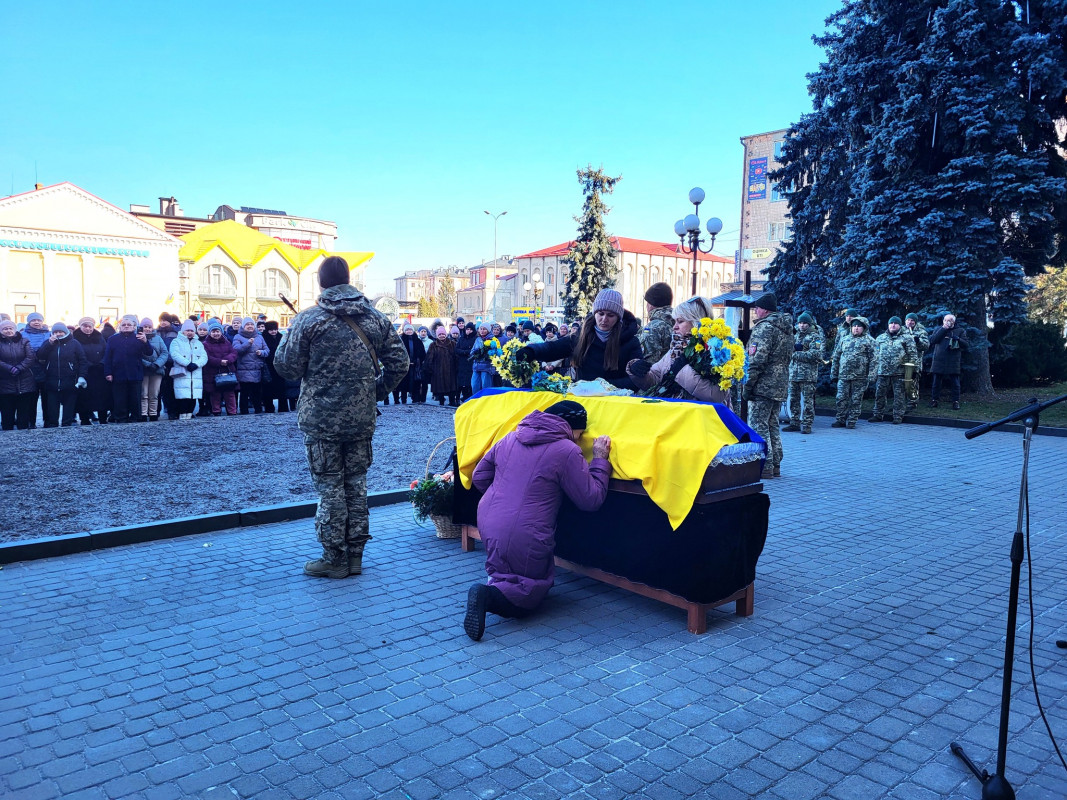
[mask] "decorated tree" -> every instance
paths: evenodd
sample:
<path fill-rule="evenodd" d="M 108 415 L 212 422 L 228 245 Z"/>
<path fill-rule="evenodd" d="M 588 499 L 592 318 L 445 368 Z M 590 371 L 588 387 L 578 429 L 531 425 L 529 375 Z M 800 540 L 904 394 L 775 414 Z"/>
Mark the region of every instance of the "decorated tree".
<path fill-rule="evenodd" d="M 569 318 L 583 318 L 590 313 L 597 293 L 603 288 L 613 286 L 617 270 L 616 252 L 604 224 L 604 216 L 610 211 L 601 198 L 601 194 L 610 194 L 621 177 L 606 177 L 602 167 L 595 170 L 590 166 L 586 169 L 577 171 L 578 181 L 582 185 L 585 198 L 582 214 L 574 219 L 579 223 L 577 236 L 567 256 L 570 268 L 563 295 L 564 313 Z"/>
<path fill-rule="evenodd" d="M 815 108 L 790 129 L 781 168 L 770 175 L 788 191 L 795 235 L 771 265 L 772 286 L 790 303 L 826 313 L 847 304 L 877 322 L 905 311 L 925 312 L 928 319 L 952 310 L 970 327 L 978 391 L 991 391 L 988 355 L 988 321 L 1012 323 L 1024 319 L 1028 277 L 1064 262 L 1067 202 L 1062 136 L 1054 125 L 1064 117 L 1067 64 L 1064 48 L 1064 0 L 1028 4 L 1029 11 L 1004 0 L 852 0 L 828 20 L 829 33 L 817 39 L 828 58 L 808 80 Z"/>

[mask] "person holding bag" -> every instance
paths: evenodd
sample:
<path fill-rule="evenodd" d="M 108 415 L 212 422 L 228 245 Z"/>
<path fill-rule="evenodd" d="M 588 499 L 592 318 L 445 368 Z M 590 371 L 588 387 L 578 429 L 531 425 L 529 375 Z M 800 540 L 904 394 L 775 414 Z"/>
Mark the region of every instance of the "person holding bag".
<path fill-rule="evenodd" d="M 208 338 L 202 343 L 208 358 L 202 374 L 203 390 L 209 402 L 212 416 L 220 416 L 224 404 L 228 416 L 237 415 L 236 393 L 238 382 L 234 367 L 237 355 L 230 341 L 226 338 L 222 324 L 216 320 L 211 320 L 208 324 Z"/>

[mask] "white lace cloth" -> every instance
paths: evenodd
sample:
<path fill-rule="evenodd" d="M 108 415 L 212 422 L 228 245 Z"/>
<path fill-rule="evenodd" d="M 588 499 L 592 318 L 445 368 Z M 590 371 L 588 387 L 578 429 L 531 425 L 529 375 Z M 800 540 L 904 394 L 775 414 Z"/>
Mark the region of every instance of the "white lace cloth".
<path fill-rule="evenodd" d="M 761 443 L 738 443 L 736 444 L 723 446 L 712 461 L 710 466 L 715 467 L 721 464 L 730 465 L 737 465 L 747 463 L 761 459 L 765 457 L 765 445 Z"/>

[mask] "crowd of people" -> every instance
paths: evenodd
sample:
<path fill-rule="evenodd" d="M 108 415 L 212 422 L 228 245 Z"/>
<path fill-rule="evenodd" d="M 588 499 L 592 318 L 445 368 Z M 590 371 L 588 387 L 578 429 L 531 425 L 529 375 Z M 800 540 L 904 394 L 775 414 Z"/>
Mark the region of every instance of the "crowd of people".
<path fill-rule="evenodd" d="M 185 320 L 165 311 L 156 322 L 130 314 L 119 319 L 117 329 L 106 320 L 100 325 L 91 317 L 82 317 L 74 327 L 58 320 L 49 326 L 41 313 L 29 313 L 24 325 L 17 325 L 8 315 L 0 314 L 0 430 L 35 428 L 40 414 L 45 428 L 80 425 L 86 426 L 241 414 L 283 412 L 295 409 L 301 383 L 282 378 L 274 368 L 274 358 L 283 338 L 277 321 L 247 317 L 224 323 L 221 319 L 194 317 Z"/>

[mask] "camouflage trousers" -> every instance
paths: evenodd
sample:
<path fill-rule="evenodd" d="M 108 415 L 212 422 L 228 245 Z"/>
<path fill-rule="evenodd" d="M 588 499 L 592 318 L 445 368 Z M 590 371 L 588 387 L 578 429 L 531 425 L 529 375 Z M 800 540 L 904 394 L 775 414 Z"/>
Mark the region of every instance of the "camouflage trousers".
<path fill-rule="evenodd" d="M 867 380 L 849 380 L 839 379 L 836 398 L 836 421 L 854 426 L 860 415 L 862 406 L 862 399 L 868 385 Z"/>
<path fill-rule="evenodd" d="M 361 555 L 366 542 L 370 539 L 366 479 L 367 472 L 372 462 L 372 440 L 338 441 L 315 439 L 305 436 L 306 452 L 313 485 L 320 496 L 315 519 L 317 537 L 322 546 L 324 560 L 332 564 L 343 564 L 350 555 Z"/>
<path fill-rule="evenodd" d="M 816 381 L 791 381 L 789 385 L 789 408 L 791 424 L 806 427 L 811 427 L 814 420 L 814 401 Z"/>
<path fill-rule="evenodd" d="M 758 397 L 748 401 L 748 425 L 766 442 L 767 450 L 766 467 L 778 467 L 783 459 L 783 452 L 780 434 L 778 414 L 781 408 L 781 402 Z"/>
<path fill-rule="evenodd" d="M 904 389 L 904 379 L 902 374 L 898 376 L 878 376 L 876 382 L 875 401 L 873 413 L 873 417 L 883 417 L 887 401 L 887 395 L 891 391 L 893 395 L 892 415 L 894 420 L 902 420 L 906 410 L 906 399 Z"/>

